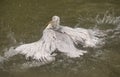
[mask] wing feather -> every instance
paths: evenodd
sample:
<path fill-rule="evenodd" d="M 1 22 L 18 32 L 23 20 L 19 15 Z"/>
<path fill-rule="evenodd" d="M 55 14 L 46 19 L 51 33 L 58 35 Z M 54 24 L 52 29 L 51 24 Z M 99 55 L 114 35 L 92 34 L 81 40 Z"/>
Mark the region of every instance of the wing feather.
<path fill-rule="evenodd" d="M 80 44 L 86 47 L 94 47 L 96 45 L 97 39 L 95 42 L 95 39 L 98 38 L 93 35 L 91 35 L 89 30 L 81 28 L 72 28 L 65 26 L 66 27 L 62 26 L 61 27 L 61 32 L 64 33 L 68 34 L 73 40 L 76 45 Z M 95 38 L 93 38 L 94 36 Z"/>
<path fill-rule="evenodd" d="M 55 59 L 53 55 L 50 54 L 54 51 L 55 51 L 56 47 L 55 46 L 55 39 L 56 41 L 55 36 L 55 32 L 53 30 L 49 29 L 45 29 L 43 33 L 43 34 L 42 38 L 38 41 L 33 43 L 25 44 L 19 46 L 14 50 L 16 51 L 20 54 L 22 54 L 26 56 L 26 58 L 29 58 L 30 57 L 34 59 L 39 60 L 43 62 L 49 62 L 54 60 Z"/>

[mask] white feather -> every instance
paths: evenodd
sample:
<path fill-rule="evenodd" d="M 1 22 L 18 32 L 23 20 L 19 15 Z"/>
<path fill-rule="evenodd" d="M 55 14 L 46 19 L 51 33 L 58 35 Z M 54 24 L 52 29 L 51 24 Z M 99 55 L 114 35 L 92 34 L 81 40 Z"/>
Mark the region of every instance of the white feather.
<path fill-rule="evenodd" d="M 97 37 L 94 36 L 94 34 L 90 34 L 93 32 L 90 32 L 90 30 L 82 28 L 71 28 L 66 26 L 64 27 L 65 26 L 60 26 L 61 28 L 61 32 L 62 32 L 69 35 L 73 40 L 76 45 L 80 44 L 84 46 L 85 47 L 95 47 L 98 42 Z"/>

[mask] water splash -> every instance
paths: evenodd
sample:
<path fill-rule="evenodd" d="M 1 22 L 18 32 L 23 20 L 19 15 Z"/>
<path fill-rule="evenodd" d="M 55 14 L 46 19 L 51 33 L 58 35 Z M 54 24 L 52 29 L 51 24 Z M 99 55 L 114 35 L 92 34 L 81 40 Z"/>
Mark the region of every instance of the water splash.
<path fill-rule="evenodd" d="M 97 15 L 95 19 L 96 21 L 96 26 L 97 28 L 102 27 L 108 27 L 106 28 L 101 30 L 103 33 L 104 35 L 105 33 L 104 38 L 106 42 L 106 44 L 107 42 L 109 46 L 110 43 L 115 43 L 115 40 L 119 41 L 120 35 L 120 16 L 113 16 L 115 15 L 108 13 L 110 12 L 106 12 L 102 18 L 101 19 L 99 15 Z M 108 43 L 108 40 L 112 40 L 110 41 Z"/>
<path fill-rule="evenodd" d="M 95 26 L 93 28 L 89 29 L 85 29 L 75 28 L 75 30 L 79 31 L 83 30 L 89 32 L 90 34 L 90 36 L 93 40 L 92 41 L 97 44 L 96 47 L 93 48 L 99 48 L 105 45 L 107 42 L 108 44 L 106 45 L 108 45 L 112 42 L 112 43 L 115 42 L 114 40 L 118 39 L 116 40 L 118 41 L 120 37 L 120 19 L 119 15 L 118 17 L 116 17 L 112 15 L 107 13 L 107 14 L 105 13 L 103 17 L 100 17 L 100 15 L 98 15 L 94 18 L 92 19 L 92 23 L 93 21 Z M 28 60 L 28 62 L 23 63 L 19 66 L 22 68 L 27 68 L 40 66 L 45 64 L 46 63 L 42 63 L 39 61 L 35 61 L 35 59 L 31 59 L 33 60 L 29 62 L 30 61 L 29 60 L 27 56 L 25 59 Z M 6 50 L 5 54 L 4 52 L 4 57 L 0 57 L 1 62 L 5 61 L 6 59 L 10 59 L 9 58 L 14 56 L 15 55 L 16 55 L 20 53 L 16 52 L 14 48 L 16 47 L 11 47 L 10 49 Z M 12 34 L 7 35 L 16 43 L 16 41 L 14 37 L 13 39 L 13 34 L 11 35 Z M 105 29 L 101 29 L 101 27 L 103 27 L 104 25 L 104 27 L 109 26 L 109 27 Z M 33 54 L 34 56 L 34 53 L 25 52 L 27 53 L 25 54 L 29 53 L 29 55 Z M 97 55 L 98 56 L 102 54 L 96 53 L 95 56 Z M 34 43 L 36 46 L 37 48 L 37 43 Z M 86 45 L 82 44 L 83 46 L 87 47 Z M 109 44 L 108 42 L 109 39 L 110 40 L 113 40 L 111 41 L 109 41 Z M 77 43 L 76 40 L 75 43 Z M 92 48 L 94 46 L 93 44 Z M 114 25 L 114 29 L 113 27 Z M 65 29 L 64 31 L 66 31 Z M 87 45 L 89 45 L 88 43 Z M 75 69 L 77 69 L 76 67 Z"/>
<path fill-rule="evenodd" d="M 14 35 L 14 34 L 15 33 L 10 30 L 7 36 L 7 37 L 10 41 L 12 44 L 16 44 L 17 42 Z"/>
<path fill-rule="evenodd" d="M 95 19 L 96 21 L 97 26 L 98 25 L 105 24 L 109 24 L 116 25 L 120 24 L 120 16 L 116 17 L 112 14 L 111 14 L 107 11 L 103 16 L 101 19 L 100 15 L 97 15 Z"/>

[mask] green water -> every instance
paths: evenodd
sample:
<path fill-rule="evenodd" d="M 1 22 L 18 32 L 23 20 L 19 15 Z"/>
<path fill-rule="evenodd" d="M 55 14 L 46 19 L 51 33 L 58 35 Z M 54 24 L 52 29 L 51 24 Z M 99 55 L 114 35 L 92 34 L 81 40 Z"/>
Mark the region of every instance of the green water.
<path fill-rule="evenodd" d="M 33 42 L 39 40 L 46 25 L 51 19 L 52 15 L 57 15 L 61 17 L 61 25 L 74 26 L 78 25 L 79 27 L 88 28 L 93 28 L 97 22 L 91 21 L 99 14 L 101 18 L 107 11 L 116 17 L 120 16 L 120 1 L 118 0 L 0 0 L 0 53 L 2 56 L 5 50 L 5 49 L 11 47 L 11 46 L 15 46 L 22 42 L 25 43 Z M 19 60 L 18 56 L 13 58 L 11 61 L 7 61 L 2 63 L 0 63 L 0 77 L 120 77 L 120 42 L 119 37 L 120 39 L 120 33 L 119 35 L 112 39 L 113 38 L 109 39 L 106 40 L 107 44 L 105 44 L 102 48 L 98 49 L 89 49 L 89 52 L 83 56 L 79 58 L 75 59 L 69 59 L 65 57 L 64 58 L 58 57 L 56 61 L 50 64 L 44 65 L 45 66 L 34 67 L 26 69 L 20 69 L 20 63 L 25 62 L 21 60 Z M 105 24 L 99 27 L 99 28 L 105 30 L 108 26 L 110 24 Z M 114 24 L 112 24 L 109 28 L 113 29 Z M 81 22 L 80 18 L 83 19 Z"/>

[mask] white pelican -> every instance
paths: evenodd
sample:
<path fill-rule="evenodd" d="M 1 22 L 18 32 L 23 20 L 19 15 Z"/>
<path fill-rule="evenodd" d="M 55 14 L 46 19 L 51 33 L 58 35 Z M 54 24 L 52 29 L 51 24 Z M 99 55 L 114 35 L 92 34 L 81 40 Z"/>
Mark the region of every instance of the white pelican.
<path fill-rule="evenodd" d="M 53 52 L 57 50 L 58 51 L 65 54 L 67 56 L 71 58 L 79 57 L 85 53 L 86 53 L 86 51 L 77 49 L 76 46 L 76 45 L 80 44 L 84 46 L 82 47 L 94 47 L 96 45 L 97 41 L 98 40 L 95 40 L 93 36 L 90 34 L 89 30 L 81 28 L 72 28 L 65 26 L 61 26 L 60 23 L 60 18 L 57 16 L 53 16 L 52 19 L 47 26 L 43 32 L 43 36 L 42 37 L 39 41 L 27 44 L 19 45 L 21 46 L 16 47 L 14 51 L 15 55 L 18 54 L 22 54 L 26 56 L 26 58 L 29 58 L 30 57 L 37 60 L 45 63 L 54 61 L 55 59 L 55 54 L 52 54 Z"/>

